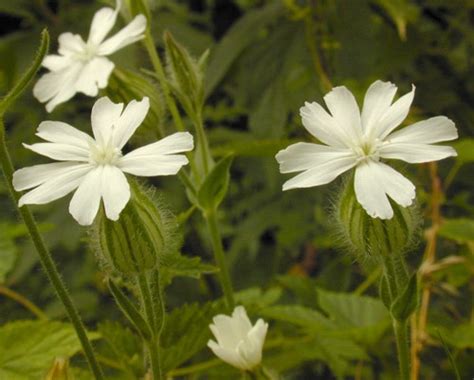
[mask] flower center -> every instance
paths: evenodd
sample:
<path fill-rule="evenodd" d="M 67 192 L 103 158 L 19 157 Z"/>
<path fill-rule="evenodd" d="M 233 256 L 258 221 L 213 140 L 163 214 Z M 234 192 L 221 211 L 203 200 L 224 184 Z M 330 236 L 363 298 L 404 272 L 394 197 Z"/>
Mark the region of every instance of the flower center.
<path fill-rule="evenodd" d="M 104 145 L 106 146 L 97 144 L 90 147 L 90 162 L 98 166 L 101 165 L 115 165 L 122 156 L 121 150 L 115 147 L 110 144 Z"/>
<path fill-rule="evenodd" d="M 89 61 L 96 56 L 97 48 L 97 46 L 89 44 L 84 44 L 83 48 L 81 52 L 77 54 L 77 58 L 82 61 L 87 62 Z"/>
<path fill-rule="evenodd" d="M 358 155 L 358 162 L 366 161 L 368 160 L 379 161 L 380 157 L 379 156 L 379 149 L 381 145 L 380 140 L 377 139 L 373 140 L 366 140 L 361 142 L 361 144 L 353 148 L 354 152 Z"/>

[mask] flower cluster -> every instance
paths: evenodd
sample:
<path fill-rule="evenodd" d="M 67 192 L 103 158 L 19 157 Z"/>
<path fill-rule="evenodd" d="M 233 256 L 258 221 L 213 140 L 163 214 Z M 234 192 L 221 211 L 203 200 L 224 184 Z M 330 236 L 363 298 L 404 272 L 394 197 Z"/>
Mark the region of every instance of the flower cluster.
<path fill-rule="evenodd" d="M 344 86 L 336 87 L 324 97 L 329 113 L 318 102 L 307 103 L 300 110 L 304 127 L 315 137 L 325 144 L 305 143 L 297 143 L 279 152 L 276 156 L 282 173 L 303 172 L 284 183 L 283 190 L 312 187 L 327 184 L 346 171 L 355 168 L 354 181 L 354 189 L 358 201 L 371 217 L 389 219 L 393 217 L 393 211 L 388 198 L 405 207 L 410 206 L 415 198 L 415 186 L 404 176 L 383 162 L 386 159 L 396 159 L 411 163 L 420 163 L 438 160 L 456 155 L 456 151 L 450 146 L 432 145 L 436 143 L 456 139 L 458 135 L 453 122 L 444 116 L 434 117 L 394 131 L 405 120 L 414 97 L 415 88 L 392 104 L 397 88 L 393 83 L 377 81 L 368 88 L 361 113 L 352 93 Z"/>

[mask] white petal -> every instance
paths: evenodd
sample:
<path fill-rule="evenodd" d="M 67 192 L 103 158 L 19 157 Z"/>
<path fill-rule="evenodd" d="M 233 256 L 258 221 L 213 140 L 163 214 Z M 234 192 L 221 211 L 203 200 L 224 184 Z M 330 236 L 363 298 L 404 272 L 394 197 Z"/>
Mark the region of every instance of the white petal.
<path fill-rule="evenodd" d="M 115 66 L 113 62 L 103 57 L 96 57 L 86 63 L 76 81 L 76 90 L 88 96 L 94 97 L 98 95 L 98 90 L 107 87 L 109 77 Z"/>
<path fill-rule="evenodd" d="M 403 128 L 387 136 L 385 141 L 389 142 L 406 143 L 413 143 L 430 144 L 440 142 L 453 140 L 458 138 L 458 133 L 453 121 L 444 116 L 438 116 L 424 120 Z"/>
<path fill-rule="evenodd" d="M 173 175 L 177 173 L 182 166 L 188 164 L 188 160 L 184 155 L 172 154 L 176 153 L 193 150 L 193 138 L 191 134 L 187 132 L 178 132 L 163 139 L 157 142 L 137 149 L 129 153 L 120 159 L 117 166 L 124 172 L 140 176 Z"/>
<path fill-rule="evenodd" d="M 215 355 L 225 362 L 235 367 L 243 370 L 247 369 L 245 364 L 241 358 L 235 350 L 227 349 L 218 345 L 215 341 L 210 340 L 207 345 L 212 350 Z"/>
<path fill-rule="evenodd" d="M 135 17 L 128 25 L 113 36 L 104 41 L 98 48 L 98 54 L 103 55 L 108 55 L 113 53 L 128 45 L 133 43 L 143 38 L 146 27 L 146 17 L 140 14 Z"/>
<path fill-rule="evenodd" d="M 94 220 L 99 208 L 101 196 L 101 187 L 103 167 L 99 166 L 89 172 L 83 179 L 71 200 L 69 207 L 69 212 L 80 225 L 90 225 Z"/>
<path fill-rule="evenodd" d="M 115 10 L 111 8 L 105 7 L 96 12 L 93 18 L 91 25 L 89 34 L 88 43 L 94 46 L 96 46 L 100 44 L 113 27 L 116 21 L 119 10 L 119 6 Z"/>
<path fill-rule="evenodd" d="M 95 142 L 90 136 L 66 123 L 57 121 L 42 121 L 38 127 L 36 135 L 44 140 L 55 143 L 66 144 L 75 146 L 86 149 L 89 149 L 90 144 Z"/>
<path fill-rule="evenodd" d="M 232 318 L 235 326 L 236 326 L 236 329 L 241 337 L 245 337 L 249 332 L 252 328 L 252 326 L 245 309 L 243 306 L 236 306 L 232 314 Z"/>
<path fill-rule="evenodd" d="M 93 168 L 89 165 L 85 164 L 86 165 L 77 165 L 64 172 L 55 175 L 55 177 L 45 181 L 39 186 L 23 195 L 18 202 L 20 207 L 25 204 L 45 204 L 60 198 L 66 195 L 78 187 L 84 176 Z"/>
<path fill-rule="evenodd" d="M 379 120 L 388 110 L 394 98 L 397 88 L 392 82 L 383 82 L 379 80 L 371 85 L 367 91 L 364 100 L 361 118 L 363 130 L 367 136 L 372 134 L 376 128 Z"/>
<path fill-rule="evenodd" d="M 391 219 L 393 216 L 393 211 L 389 201 L 387 195 L 400 205 L 406 207 L 411 205 L 415 196 L 415 187 L 408 179 L 390 167 L 380 162 L 375 162 L 370 160 L 360 164 L 355 171 L 354 187 L 357 200 L 372 218 Z"/>
<path fill-rule="evenodd" d="M 280 173 L 288 173 L 307 170 L 312 168 L 316 165 L 341 157 L 341 155 L 353 156 L 355 162 L 356 158 L 347 148 L 336 148 L 319 144 L 307 143 L 296 143 L 283 150 L 279 151 L 275 157 L 280 166 Z"/>
<path fill-rule="evenodd" d="M 44 59 L 42 63 L 42 67 L 43 66 L 51 71 L 59 71 L 66 68 L 71 65 L 73 61 L 70 57 L 58 55 L 47 55 Z"/>
<path fill-rule="evenodd" d="M 115 126 L 120 117 L 123 107 L 123 103 L 114 104 L 108 97 L 102 97 L 95 102 L 91 112 L 91 123 L 94 136 L 97 142 L 102 145 L 112 142 Z"/>
<path fill-rule="evenodd" d="M 287 181 L 283 185 L 283 191 L 284 191 L 296 188 L 306 188 L 326 184 L 334 180 L 338 176 L 355 166 L 357 162 L 352 153 L 342 153 L 339 155 L 329 160 L 325 160 L 320 162 L 315 162 L 311 169 L 309 169 Z"/>
<path fill-rule="evenodd" d="M 359 107 L 352 93 L 344 86 L 334 87 L 328 94 L 327 93 L 324 97 L 325 102 L 333 117 L 337 122 L 342 132 L 344 133 L 346 146 L 351 146 L 358 143 L 361 137 L 362 131 Z"/>
<path fill-rule="evenodd" d="M 80 35 L 74 34 L 68 32 L 66 33 L 62 33 L 58 38 L 59 43 L 59 47 L 58 51 L 60 55 L 66 56 L 70 56 L 74 55 L 81 54 L 85 51 L 87 46 Z"/>
<path fill-rule="evenodd" d="M 72 168 L 88 164 L 80 164 L 73 162 L 58 162 L 56 163 L 52 163 L 36 165 L 30 167 L 22 168 L 14 172 L 12 184 L 17 192 L 35 187 L 47 181 L 63 175 L 71 171 Z"/>
<path fill-rule="evenodd" d="M 118 220 L 120 214 L 130 199 L 130 188 L 127 180 L 123 172 L 116 167 L 107 165 L 103 168 L 101 191 L 104 203 L 105 211 L 107 218 L 114 221 Z"/>
<path fill-rule="evenodd" d="M 380 157 L 390 159 L 397 159 L 412 163 L 422 163 L 440 160 L 452 156 L 457 156 L 457 152 L 451 146 L 446 146 L 412 143 L 389 143 L 382 146 L 379 151 Z"/>
<path fill-rule="evenodd" d="M 231 349 L 235 350 L 238 344 L 243 338 L 239 333 L 231 317 L 222 314 L 214 317 L 213 319 L 213 323 L 209 326 L 215 337 L 219 345 L 225 348 Z"/>
<path fill-rule="evenodd" d="M 65 102 L 73 97 L 76 93 L 75 85 L 78 77 L 83 67 L 83 63 L 81 62 L 74 61 L 70 66 L 60 71 L 47 73 L 40 78 L 33 89 L 34 96 L 41 102 L 45 102 L 49 101 L 46 106 L 46 110 L 50 112 L 59 104 Z"/>
<path fill-rule="evenodd" d="M 310 103 L 305 101 L 305 106 L 300 108 L 300 113 L 304 127 L 315 137 L 325 144 L 337 147 L 345 147 L 346 145 L 344 141 L 347 140 L 347 136 L 340 128 L 337 122 L 316 102 Z"/>
<path fill-rule="evenodd" d="M 89 150 L 75 145 L 54 143 L 37 143 L 31 145 L 23 144 L 24 147 L 37 153 L 44 156 L 60 161 L 68 161 L 89 162 Z"/>
<path fill-rule="evenodd" d="M 374 132 L 374 136 L 382 140 L 389 134 L 399 125 L 403 122 L 407 116 L 414 97 L 415 91 L 415 87 L 416 86 L 412 85 L 412 90 L 408 93 L 401 97 L 394 103 L 390 107 L 379 120 L 377 124 L 376 129 Z"/>
<path fill-rule="evenodd" d="M 114 146 L 122 149 L 123 147 L 141 124 L 145 118 L 148 112 L 150 106 L 148 97 L 144 97 L 141 101 L 132 100 L 126 107 L 116 124 L 116 127 L 114 133 Z"/>

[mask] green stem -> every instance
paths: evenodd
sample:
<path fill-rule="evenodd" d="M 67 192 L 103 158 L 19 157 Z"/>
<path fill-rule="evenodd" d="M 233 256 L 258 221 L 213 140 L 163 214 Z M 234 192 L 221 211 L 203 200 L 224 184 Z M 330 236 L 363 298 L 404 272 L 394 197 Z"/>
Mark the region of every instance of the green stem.
<path fill-rule="evenodd" d="M 209 146 L 206 135 L 205 135 L 203 123 L 202 114 L 199 112 L 194 123 L 198 138 L 199 143 L 201 144 L 201 148 L 203 165 L 204 172 L 206 176 L 209 172 L 209 162 L 212 157 L 210 151 Z"/>
<path fill-rule="evenodd" d="M 40 233 L 36 223 L 32 214 L 27 206 L 18 207 L 19 196 L 13 187 L 12 182 L 14 169 L 5 139 L 5 132 L 3 120 L 0 120 L 0 159 L 8 190 L 26 226 L 37 251 L 43 268 L 58 297 L 64 306 L 68 316 L 75 329 L 77 335 L 82 345 L 83 350 L 91 370 L 96 379 L 103 379 L 104 377 L 100 366 L 95 356 L 94 351 L 88 337 L 83 323 L 62 280 L 55 264 Z"/>
<path fill-rule="evenodd" d="M 218 225 L 217 220 L 217 216 L 215 211 L 211 211 L 206 214 L 205 217 L 207 225 L 211 238 L 215 260 L 220 270 L 219 273 L 219 277 L 224 295 L 225 296 L 227 305 L 229 310 L 233 310 L 235 304 L 234 300 L 232 287 L 229 272 L 226 263 L 225 256 L 223 248 Z"/>
<path fill-rule="evenodd" d="M 148 323 L 152 329 L 152 338 L 146 344 L 149 352 L 152 375 L 154 380 L 160 380 L 164 379 L 161 367 L 160 360 L 159 338 L 161 331 L 161 324 L 159 320 L 164 316 L 158 316 L 154 306 L 153 298 L 148 277 L 147 277 L 146 273 L 140 273 L 137 275 L 143 305 Z M 162 305 L 162 296 L 159 291 L 160 303 Z"/>
<path fill-rule="evenodd" d="M 403 257 L 401 255 L 389 254 L 383 257 L 384 270 L 388 281 L 392 302 L 400 293 L 407 278 L 406 267 Z M 400 321 L 392 317 L 392 322 L 396 341 L 400 374 L 400 380 L 409 380 L 410 368 L 410 355 L 408 329 L 408 320 Z"/>
<path fill-rule="evenodd" d="M 408 324 L 407 320 L 400 322 L 393 319 L 393 326 L 396 339 L 397 348 L 398 352 L 399 363 L 400 377 L 401 380 L 409 380 L 410 372 L 410 352 L 409 347 L 408 328 Z"/>

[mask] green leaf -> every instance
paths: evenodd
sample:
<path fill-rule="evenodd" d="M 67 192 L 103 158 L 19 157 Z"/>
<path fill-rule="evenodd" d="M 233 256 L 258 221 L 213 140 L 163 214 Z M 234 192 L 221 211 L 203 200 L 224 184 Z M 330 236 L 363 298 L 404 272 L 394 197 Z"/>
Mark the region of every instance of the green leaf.
<path fill-rule="evenodd" d="M 268 24 L 274 21 L 284 10 L 283 6 L 278 2 L 273 2 L 260 9 L 249 11 L 230 28 L 219 43 L 211 52 L 206 77 L 206 96 L 210 95 L 225 76 L 235 61 L 240 55 L 256 38 L 256 34 Z"/>
<path fill-rule="evenodd" d="M 415 272 L 411 277 L 403 290 L 398 297 L 394 300 L 390 310 L 393 317 L 399 321 L 404 321 L 408 319 L 410 315 L 414 312 L 417 307 L 418 303 L 418 282 L 417 273 Z"/>
<path fill-rule="evenodd" d="M 387 310 L 390 310 L 391 305 L 393 300 L 392 300 L 391 296 L 390 291 L 388 280 L 385 273 L 380 276 L 379 291 L 379 296 Z"/>
<path fill-rule="evenodd" d="M 474 349 L 474 323 L 470 322 L 466 322 L 449 328 L 438 326 L 429 326 L 430 333 L 433 335 L 436 335 L 437 331 L 441 331 L 445 340 L 452 346 L 456 348 L 461 350 L 468 349 Z"/>
<path fill-rule="evenodd" d="M 212 317 L 218 313 L 216 306 L 210 303 L 204 304 L 193 303 L 175 309 L 167 315 L 165 327 L 161 337 L 163 371 L 167 372 L 178 367 L 198 352 L 206 347 L 206 343 L 211 337 L 211 333 L 209 327 Z"/>
<path fill-rule="evenodd" d="M 197 199 L 200 208 L 206 211 L 213 210 L 217 208 L 224 198 L 227 192 L 230 179 L 230 174 L 229 172 L 233 159 L 232 155 L 224 158 L 215 165 L 202 184 L 198 192 Z"/>
<path fill-rule="evenodd" d="M 438 335 L 441 342 L 452 367 L 456 377 L 456 380 L 461 380 L 460 374 L 454 358 L 448 346 L 443 338 L 442 334 L 438 330 Z"/>
<path fill-rule="evenodd" d="M 107 355 L 116 359 L 117 362 L 121 364 L 123 370 L 129 374 L 138 378 L 142 370 L 142 363 L 143 345 L 141 339 L 131 331 L 131 330 L 117 322 L 109 321 L 99 323 L 98 330 L 107 345 Z"/>
<path fill-rule="evenodd" d="M 48 32 L 45 28 L 41 34 L 41 39 L 40 46 L 38 50 L 35 58 L 29 69 L 26 71 L 17 83 L 9 93 L 1 100 L 0 105 L 0 117 L 3 117 L 3 115 L 10 105 L 12 105 L 16 98 L 20 96 L 33 79 L 36 73 L 39 69 L 44 58 L 48 51 L 49 47 L 49 36 Z"/>
<path fill-rule="evenodd" d="M 0 328 L 0 378 L 11 380 L 23 380 L 38 379 L 45 374 L 52 364 L 54 359 L 59 356 L 64 357 L 69 357 L 80 351 L 81 346 L 74 329 L 70 324 L 53 321 L 18 321 L 1 326 Z"/>
<path fill-rule="evenodd" d="M 26 236 L 27 232 L 25 225 L 12 225 L 8 223 L 0 223 L 0 283 L 4 282 L 7 275 L 13 267 L 16 261 L 18 253 L 17 243 L 16 245 L 15 239 L 22 236 Z"/>
<path fill-rule="evenodd" d="M 460 218 L 458 219 L 444 219 L 443 223 L 438 231 L 439 235 L 449 239 L 454 240 L 460 243 L 466 243 L 474 240 L 474 219 Z"/>
<path fill-rule="evenodd" d="M 139 312 L 137 308 L 111 279 L 108 279 L 108 285 L 110 290 L 116 302 L 120 309 L 126 317 L 143 337 L 146 339 L 151 339 L 152 333 L 149 325 Z"/>
<path fill-rule="evenodd" d="M 332 292 L 318 289 L 318 302 L 320 307 L 329 317 L 342 331 L 346 332 L 358 342 L 367 346 L 373 346 L 379 341 L 386 330 L 390 325 L 390 316 L 382 302 L 374 298 L 352 294 Z"/>
<path fill-rule="evenodd" d="M 416 20 L 418 15 L 418 8 L 414 5 L 408 0 L 375 0 L 374 2 L 381 6 L 387 13 L 394 23 L 397 29 L 399 36 L 401 40 L 405 41 L 407 37 L 406 31 L 408 23 Z"/>
<path fill-rule="evenodd" d="M 298 305 L 276 305 L 265 308 L 260 311 L 260 314 L 264 317 L 280 321 L 288 322 L 295 325 L 314 331 L 321 331 L 334 330 L 337 326 L 318 311 Z"/>
<path fill-rule="evenodd" d="M 182 255 L 178 253 L 170 254 L 160 257 L 160 272 L 162 276 L 162 280 L 164 285 L 171 283 L 172 279 L 177 276 L 188 277 L 199 279 L 202 274 L 213 273 L 217 272 L 219 269 L 213 265 L 202 263 L 200 257 L 190 257 Z"/>

